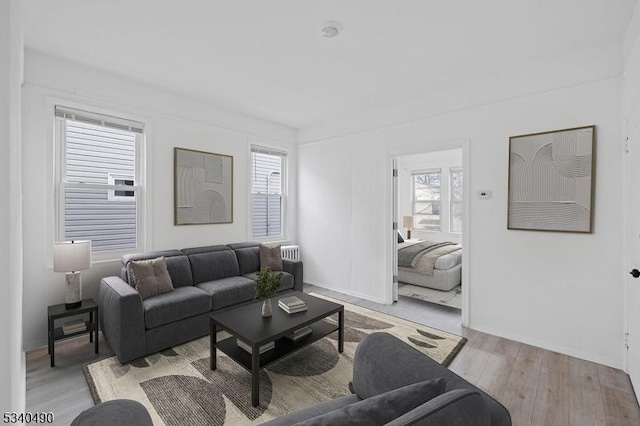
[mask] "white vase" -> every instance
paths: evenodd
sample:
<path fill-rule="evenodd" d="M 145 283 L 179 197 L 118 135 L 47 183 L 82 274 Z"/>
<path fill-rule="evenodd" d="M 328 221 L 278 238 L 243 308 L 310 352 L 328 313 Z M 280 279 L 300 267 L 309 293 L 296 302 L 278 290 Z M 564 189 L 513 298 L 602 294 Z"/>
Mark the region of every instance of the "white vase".
<path fill-rule="evenodd" d="M 262 311 L 262 316 L 266 318 L 267 317 L 271 317 L 272 315 L 272 307 L 271 300 L 270 298 L 263 300 Z"/>

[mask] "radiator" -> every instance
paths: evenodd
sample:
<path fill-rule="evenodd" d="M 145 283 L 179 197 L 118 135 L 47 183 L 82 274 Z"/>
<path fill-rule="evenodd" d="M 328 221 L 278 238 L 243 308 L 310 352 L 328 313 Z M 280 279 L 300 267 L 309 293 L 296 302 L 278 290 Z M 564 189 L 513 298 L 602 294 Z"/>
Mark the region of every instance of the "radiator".
<path fill-rule="evenodd" d="M 298 245 L 284 245 L 286 246 L 281 246 L 281 254 L 283 259 L 285 259 L 295 261 L 299 261 L 300 259 L 300 249 Z"/>

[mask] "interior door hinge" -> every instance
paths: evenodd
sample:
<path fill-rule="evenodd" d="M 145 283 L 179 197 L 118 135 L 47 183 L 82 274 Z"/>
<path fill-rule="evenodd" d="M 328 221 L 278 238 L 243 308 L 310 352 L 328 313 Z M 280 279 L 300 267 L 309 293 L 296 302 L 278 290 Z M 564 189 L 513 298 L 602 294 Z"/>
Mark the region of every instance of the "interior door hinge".
<path fill-rule="evenodd" d="M 398 283 L 398 275 L 393 275 L 393 283 Z"/>
<path fill-rule="evenodd" d="M 627 155 L 629 152 L 629 138 L 628 135 L 625 139 L 624 146 L 624 151 Z"/>
<path fill-rule="evenodd" d="M 392 174 L 393 177 L 398 177 L 398 169 L 393 169 Z"/>
<path fill-rule="evenodd" d="M 396 230 L 398 230 L 398 222 L 395 222 L 394 220 L 393 224 L 393 228 L 394 232 Z"/>
<path fill-rule="evenodd" d="M 629 334 L 628 332 L 624 334 L 623 343 L 624 341 L 624 345 L 628 350 L 629 346 Z"/>

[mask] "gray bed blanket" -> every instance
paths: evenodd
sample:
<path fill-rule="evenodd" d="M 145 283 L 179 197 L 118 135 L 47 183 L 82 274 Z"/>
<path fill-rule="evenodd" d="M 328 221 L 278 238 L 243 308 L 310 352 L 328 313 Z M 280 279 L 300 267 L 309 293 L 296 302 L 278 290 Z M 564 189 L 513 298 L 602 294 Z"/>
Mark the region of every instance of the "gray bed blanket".
<path fill-rule="evenodd" d="M 404 247 L 398 250 L 398 266 L 408 267 L 412 267 L 414 264 L 414 259 L 419 256 L 420 256 L 426 252 L 442 247 L 455 244 L 451 242 L 436 242 L 424 241 L 412 245 L 407 247 Z"/>

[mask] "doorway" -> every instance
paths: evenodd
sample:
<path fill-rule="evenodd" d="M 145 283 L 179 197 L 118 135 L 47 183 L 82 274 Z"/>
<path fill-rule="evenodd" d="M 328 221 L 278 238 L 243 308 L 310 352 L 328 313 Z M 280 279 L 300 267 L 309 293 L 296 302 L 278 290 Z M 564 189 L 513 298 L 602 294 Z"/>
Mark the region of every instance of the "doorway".
<path fill-rule="evenodd" d="M 468 230 L 468 195 L 465 186 L 465 177 L 469 174 L 468 141 L 461 141 L 439 150 L 424 152 L 404 152 L 391 155 L 390 162 L 393 170 L 391 188 L 391 214 L 394 227 L 390 243 L 392 280 L 389 293 L 393 301 L 410 299 L 419 300 L 426 309 L 446 310 L 458 314 L 463 326 L 468 326 L 469 285 L 468 264 L 469 255 Z"/>

